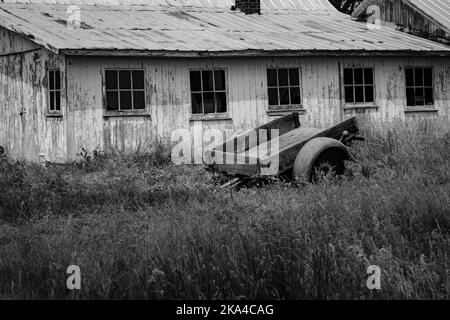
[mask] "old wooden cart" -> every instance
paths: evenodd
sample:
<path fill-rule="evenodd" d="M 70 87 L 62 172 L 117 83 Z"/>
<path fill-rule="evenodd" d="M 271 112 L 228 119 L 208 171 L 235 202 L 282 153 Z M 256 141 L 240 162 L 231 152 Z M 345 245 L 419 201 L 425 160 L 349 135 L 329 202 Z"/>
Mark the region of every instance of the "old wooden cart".
<path fill-rule="evenodd" d="M 293 113 L 234 137 L 227 141 L 210 149 L 205 152 L 205 162 L 216 170 L 239 176 L 245 176 L 266 175 L 270 176 L 283 175 L 298 179 L 304 178 L 310 180 L 314 179 L 318 173 L 332 171 L 337 174 L 342 174 L 345 170 L 344 160 L 353 160 L 347 147 L 350 141 L 357 139 L 361 139 L 355 117 L 350 118 L 334 126 L 325 129 L 302 127 L 297 113 Z"/>

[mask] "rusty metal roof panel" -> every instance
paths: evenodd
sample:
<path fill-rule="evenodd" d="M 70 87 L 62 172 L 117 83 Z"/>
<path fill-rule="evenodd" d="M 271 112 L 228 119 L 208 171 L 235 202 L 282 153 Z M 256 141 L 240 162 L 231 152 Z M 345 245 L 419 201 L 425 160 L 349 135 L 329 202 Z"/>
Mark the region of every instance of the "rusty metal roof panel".
<path fill-rule="evenodd" d="M 372 52 L 423 52 L 445 54 L 450 54 L 450 46 L 438 43 L 400 32 L 388 27 L 383 27 L 379 30 L 369 30 L 364 23 L 352 21 L 350 17 L 342 14 L 330 6 L 326 0 L 282 0 L 263 0 L 264 11 L 262 15 L 248 15 L 228 9 L 233 0 L 157 0 L 153 1 L 135 0 L 77 0 L 73 1 L 59 0 L 2 0 L 9 3 L 0 3 L 0 25 L 23 35 L 53 51 L 74 54 L 84 54 L 83 52 L 109 50 L 119 53 L 132 55 L 138 52 L 169 52 L 175 55 L 190 52 L 202 53 L 209 52 L 223 53 L 256 52 L 265 53 L 285 51 L 291 51 L 299 54 L 318 51 L 363 53 Z M 80 28 L 68 28 L 66 22 L 69 15 L 65 3 L 70 4 L 79 3 L 82 24 Z M 167 5 L 173 2 L 178 5 Z M 124 2 L 128 5 L 117 5 Z"/>

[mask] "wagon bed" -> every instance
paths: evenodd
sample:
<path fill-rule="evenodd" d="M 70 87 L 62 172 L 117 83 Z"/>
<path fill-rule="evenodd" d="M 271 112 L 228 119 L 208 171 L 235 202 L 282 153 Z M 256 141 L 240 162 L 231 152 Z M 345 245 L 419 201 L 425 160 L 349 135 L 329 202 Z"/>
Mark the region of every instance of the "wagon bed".
<path fill-rule="evenodd" d="M 293 169 L 298 154 L 305 144 L 314 139 L 321 137 L 325 137 L 341 141 L 349 141 L 357 137 L 359 132 L 355 116 L 333 126 L 325 129 L 305 127 L 301 127 L 298 113 L 293 113 L 288 115 L 234 137 L 226 142 L 216 146 L 205 152 L 205 158 L 207 163 L 217 170 L 226 173 L 246 176 L 261 175 L 262 170 L 272 165 L 276 156 L 279 163 L 276 174 L 282 174 Z M 271 130 L 279 130 L 278 140 L 280 145 L 275 152 L 271 152 L 271 146 L 274 140 L 270 135 Z M 254 134 L 267 131 L 267 135 Z"/>

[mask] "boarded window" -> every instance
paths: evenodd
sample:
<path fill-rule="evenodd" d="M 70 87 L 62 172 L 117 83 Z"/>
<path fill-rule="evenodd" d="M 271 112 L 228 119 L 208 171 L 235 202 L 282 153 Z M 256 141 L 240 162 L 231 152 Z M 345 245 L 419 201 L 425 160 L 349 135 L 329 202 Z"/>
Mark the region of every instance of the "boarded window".
<path fill-rule="evenodd" d="M 406 77 L 406 88 L 407 106 L 434 106 L 433 83 L 433 72 L 431 67 L 408 67 L 405 69 Z"/>
<path fill-rule="evenodd" d="M 61 82 L 60 71 L 58 70 L 49 70 L 47 75 L 48 77 L 48 106 L 50 112 L 60 112 L 61 110 Z"/>
<path fill-rule="evenodd" d="M 105 70 L 105 77 L 106 101 L 106 107 L 108 111 L 125 111 L 142 110 L 146 108 L 145 101 L 145 79 L 144 70 L 125 70 L 121 69 L 119 70 Z"/>
<path fill-rule="evenodd" d="M 345 98 L 345 102 L 350 104 L 355 103 L 355 104 L 362 103 L 373 103 L 375 95 L 374 92 L 374 75 L 373 68 L 344 68 L 344 82 Z"/>
<path fill-rule="evenodd" d="M 279 68 L 277 69 L 267 69 L 268 95 L 269 105 L 269 109 L 279 109 L 298 108 L 301 104 L 300 77 L 300 68 Z"/>
<path fill-rule="evenodd" d="M 190 72 L 191 99 L 192 103 L 192 114 L 206 114 L 223 113 L 227 112 L 226 80 L 225 70 L 194 70 Z"/>

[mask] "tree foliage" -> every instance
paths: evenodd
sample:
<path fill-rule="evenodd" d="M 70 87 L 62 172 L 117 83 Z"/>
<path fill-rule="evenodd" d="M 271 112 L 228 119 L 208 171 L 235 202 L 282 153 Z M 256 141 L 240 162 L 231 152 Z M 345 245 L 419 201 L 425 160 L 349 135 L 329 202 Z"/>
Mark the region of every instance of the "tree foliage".
<path fill-rule="evenodd" d="M 329 0 L 337 9 L 344 13 L 351 14 L 362 1 L 360 0 Z"/>

